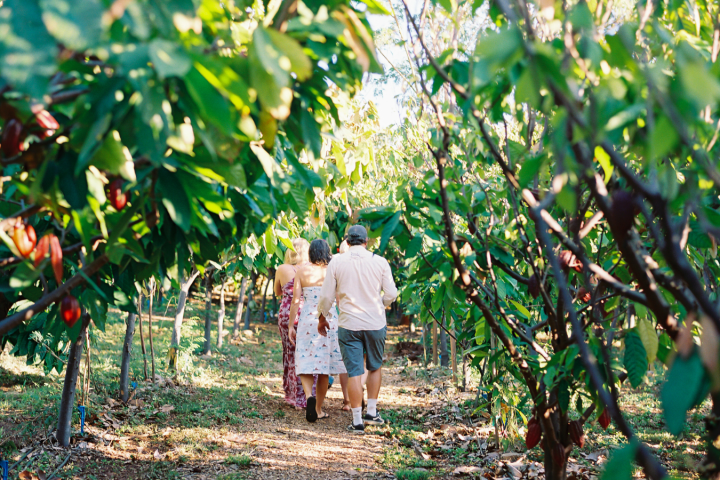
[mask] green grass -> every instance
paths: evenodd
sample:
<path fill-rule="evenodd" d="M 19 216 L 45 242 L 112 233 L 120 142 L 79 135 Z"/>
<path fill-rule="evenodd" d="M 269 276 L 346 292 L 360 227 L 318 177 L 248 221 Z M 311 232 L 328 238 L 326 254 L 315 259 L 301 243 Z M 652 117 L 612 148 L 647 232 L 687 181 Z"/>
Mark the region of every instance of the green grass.
<path fill-rule="evenodd" d="M 236 465 L 245 468 L 249 467 L 252 463 L 252 458 L 247 455 L 231 455 L 226 459 L 226 463 Z"/>
<path fill-rule="evenodd" d="M 396 480 L 426 480 L 432 478 L 431 473 L 425 470 L 415 469 L 401 469 L 395 472 Z"/>

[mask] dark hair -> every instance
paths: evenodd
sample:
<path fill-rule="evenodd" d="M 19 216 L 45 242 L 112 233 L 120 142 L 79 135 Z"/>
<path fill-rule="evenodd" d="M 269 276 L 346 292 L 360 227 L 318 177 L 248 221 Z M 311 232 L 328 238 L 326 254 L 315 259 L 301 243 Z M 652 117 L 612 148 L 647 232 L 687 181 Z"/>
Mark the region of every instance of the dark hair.
<path fill-rule="evenodd" d="M 323 239 L 316 239 L 311 242 L 309 249 L 309 259 L 311 263 L 318 265 L 327 265 L 330 261 L 332 257 L 328 243 Z"/>
<path fill-rule="evenodd" d="M 364 245 L 369 240 L 366 238 L 348 237 L 347 240 L 348 245 L 351 246 Z"/>

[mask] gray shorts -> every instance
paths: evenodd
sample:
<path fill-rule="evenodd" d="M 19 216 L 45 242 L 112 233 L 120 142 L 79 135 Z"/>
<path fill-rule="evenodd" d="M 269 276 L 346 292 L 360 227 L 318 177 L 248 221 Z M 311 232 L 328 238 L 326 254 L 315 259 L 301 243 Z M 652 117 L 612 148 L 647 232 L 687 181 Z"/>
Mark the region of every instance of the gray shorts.
<path fill-rule="evenodd" d="M 363 361 L 363 354 L 367 354 L 366 363 L 367 371 L 375 371 L 382 367 L 385 346 L 387 327 L 377 330 L 354 331 L 339 327 L 338 332 L 341 354 L 349 377 L 355 377 L 364 374 Z"/>

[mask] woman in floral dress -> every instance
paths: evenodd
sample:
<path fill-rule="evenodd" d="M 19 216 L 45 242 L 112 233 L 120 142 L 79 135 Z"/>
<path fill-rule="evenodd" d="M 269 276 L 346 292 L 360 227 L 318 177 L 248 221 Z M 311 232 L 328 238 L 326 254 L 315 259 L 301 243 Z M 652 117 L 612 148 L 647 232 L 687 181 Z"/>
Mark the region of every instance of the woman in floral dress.
<path fill-rule="evenodd" d="M 338 316 L 336 307 L 332 307 L 332 314 L 328 319 L 330 327 L 326 337 L 319 334 L 318 329 L 319 322 L 317 309 L 320 292 L 331 256 L 329 246 L 325 240 L 319 239 L 312 242 L 309 249 L 309 263 L 299 269 L 295 278 L 290 318 L 291 322 L 297 323 L 297 334 L 291 325 L 289 332 L 290 341 L 296 343 L 295 360 L 297 373 L 300 377 L 307 398 L 306 419 L 310 422 L 329 417 L 322 409 L 328 386 L 328 377 L 332 374 L 345 374 L 346 370 L 340 352 L 338 337 Z M 312 394 L 313 376 L 317 376 L 316 395 Z"/>
<path fill-rule="evenodd" d="M 298 409 L 306 408 L 306 397 L 299 379 L 295 370 L 295 346 L 289 341 L 289 317 L 295 278 L 297 270 L 308 261 L 308 251 L 309 243 L 304 239 L 300 238 L 293 241 L 294 250 L 288 249 L 285 255 L 285 263 L 277 268 L 275 277 L 274 290 L 276 295 L 281 298 L 278 314 L 278 325 L 281 337 L 283 349 L 283 387 L 285 394 L 285 401 L 290 405 Z"/>

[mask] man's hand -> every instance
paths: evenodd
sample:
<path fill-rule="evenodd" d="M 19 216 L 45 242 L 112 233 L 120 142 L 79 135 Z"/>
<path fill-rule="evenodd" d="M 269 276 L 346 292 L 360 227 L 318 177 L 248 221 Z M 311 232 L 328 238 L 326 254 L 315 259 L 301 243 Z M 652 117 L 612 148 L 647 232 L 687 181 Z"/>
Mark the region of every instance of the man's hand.
<path fill-rule="evenodd" d="M 330 327 L 329 323 L 323 314 L 320 314 L 319 317 L 318 329 L 318 333 L 323 336 L 326 337 L 329 329 Z"/>
<path fill-rule="evenodd" d="M 290 343 L 294 346 L 296 342 L 296 331 L 294 325 L 291 325 L 290 324 L 288 334 L 289 332 L 289 339 Z"/>

